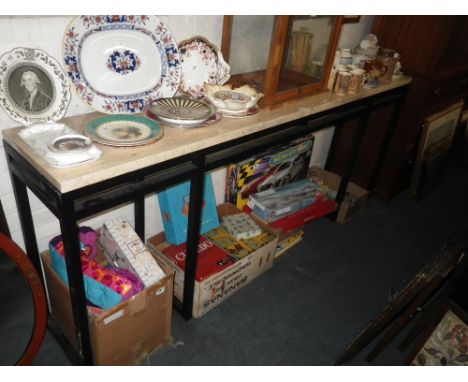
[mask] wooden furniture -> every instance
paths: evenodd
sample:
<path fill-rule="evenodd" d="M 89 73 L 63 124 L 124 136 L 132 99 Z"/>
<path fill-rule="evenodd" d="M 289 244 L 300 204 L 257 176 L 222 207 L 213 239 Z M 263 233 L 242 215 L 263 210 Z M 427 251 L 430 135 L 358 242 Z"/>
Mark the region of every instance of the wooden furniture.
<path fill-rule="evenodd" d="M 185 180 L 191 181 L 187 242 L 187 253 L 184 283 L 183 304 L 175 306 L 187 320 L 192 317 L 192 312 L 196 265 L 196 258 L 199 236 L 204 176 L 205 172 L 248 158 L 253 154 L 282 142 L 291 140 L 333 125 L 339 130 L 346 127 L 346 120 L 364 121 L 375 110 L 403 98 L 411 79 L 403 78 L 388 85 L 364 91 L 360 94 L 341 97 L 329 92 L 299 98 L 270 107 L 261 108 L 258 113 L 248 118 L 238 119 L 225 118 L 216 124 L 200 129 L 181 129 L 164 127 L 164 138 L 150 145 L 124 149 L 100 145 L 103 154 L 100 159 L 88 164 L 65 169 L 53 168 L 17 134 L 21 128 L 3 130 L 4 146 L 20 219 L 27 252 L 36 268 L 41 268 L 27 188 L 31 190 L 59 220 L 66 253 L 66 262 L 75 327 L 80 344 L 80 354 L 85 364 L 91 364 L 93 360 L 80 259 L 78 228 L 79 221 L 125 203 L 134 202 L 135 230 L 143 240 L 145 235 L 145 195 L 157 192 Z M 336 198 L 338 204 L 342 201 L 366 124 L 358 123 L 344 173 Z M 93 113 L 64 119 L 64 123 L 81 133 L 88 122 L 101 115 Z"/>
<path fill-rule="evenodd" d="M 333 62 L 335 52 L 343 21 L 343 16 L 225 16 L 224 20 L 221 50 L 225 59 L 230 62 L 232 74 L 229 82 L 238 85 L 248 84 L 265 94 L 260 105 L 269 105 L 299 96 L 310 94 L 316 91 L 325 89 Z M 236 61 L 229 60 L 230 57 L 236 58 Z M 254 62 L 248 63 L 254 57 Z"/>
<path fill-rule="evenodd" d="M 394 49 L 400 53 L 403 72 L 414 79 L 410 89 L 377 182 L 373 191 L 375 195 L 387 199 L 391 198 L 407 188 L 410 182 L 422 127 L 425 119 L 429 116 L 462 99 L 468 100 L 468 26 L 468 16 L 376 16 L 374 22 L 372 32 L 376 34 L 382 47 Z"/>
<path fill-rule="evenodd" d="M 388 200 L 408 188 L 410 184 L 418 148 L 419 139 L 425 119 L 464 98 L 466 106 L 468 98 L 468 16 L 375 16 L 372 32 L 378 37 L 380 46 L 396 50 L 401 55 L 402 71 L 414 79 L 403 105 L 394 104 L 375 112 L 369 119 L 369 125 L 360 150 L 352 180 L 363 187 L 372 191 L 372 197 Z M 330 158 L 328 166 L 331 171 L 341 173 L 347 156 L 343 153 L 349 150 L 349 138 L 350 130 L 343 130 L 342 135 L 337 137 L 337 152 L 334 158 Z M 394 108 L 398 108 L 399 118 L 394 132 L 388 132 L 389 120 Z M 377 168 L 375 159 L 382 150 L 386 152 L 381 168 Z M 388 140 L 388 150 L 381 147 Z"/>

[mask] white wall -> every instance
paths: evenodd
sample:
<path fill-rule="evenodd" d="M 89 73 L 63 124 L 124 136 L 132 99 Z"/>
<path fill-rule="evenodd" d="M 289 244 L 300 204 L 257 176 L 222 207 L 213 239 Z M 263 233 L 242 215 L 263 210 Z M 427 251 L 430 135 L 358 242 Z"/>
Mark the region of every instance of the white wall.
<path fill-rule="evenodd" d="M 42 49 L 61 63 L 62 38 L 66 27 L 72 18 L 71 16 L 0 16 L 0 55 L 18 47 L 26 47 Z M 168 26 L 176 40 L 180 41 L 195 35 L 202 35 L 219 47 L 221 43 L 222 16 L 159 16 Z M 0 143 L 0 196 L 13 240 L 24 248 L 24 243 L 20 228 L 19 220 L 7 167 L 2 143 Z M 60 231 L 58 221 L 33 194 L 29 192 L 38 243 L 40 251 L 47 248 L 48 241 Z M 340 47 L 354 47 L 369 30 L 372 22 L 372 16 L 363 16 L 359 24 L 349 24 L 344 26 L 340 43 Z M 163 230 L 155 195 L 149 195 L 146 200 L 146 237 Z M 124 214 L 133 222 L 133 205 L 128 205 L 82 222 L 95 228 L 99 227 L 107 219 Z M 70 116 L 92 112 L 73 91 L 72 100 L 65 116 Z M 213 179 L 216 190 L 216 197 L 218 204 L 224 200 L 224 170 L 218 170 L 214 175 Z M 11 120 L 4 111 L 0 108 L 0 130 L 17 126 L 16 122 Z"/>

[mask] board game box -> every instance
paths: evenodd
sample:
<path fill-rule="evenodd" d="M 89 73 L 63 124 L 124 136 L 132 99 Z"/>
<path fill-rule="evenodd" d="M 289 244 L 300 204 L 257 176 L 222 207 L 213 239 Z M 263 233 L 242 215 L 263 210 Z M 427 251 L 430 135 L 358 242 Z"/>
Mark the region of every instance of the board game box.
<path fill-rule="evenodd" d="M 234 204 L 237 208 L 242 209 L 247 203 L 249 196 L 258 192 L 290 183 L 302 179 L 306 178 L 308 170 L 313 147 L 314 139 L 313 133 L 306 136 L 293 140 L 289 143 L 276 146 L 248 159 L 238 163 L 229 165 L 227 170 L 226 191 L 226 201 Z"/>

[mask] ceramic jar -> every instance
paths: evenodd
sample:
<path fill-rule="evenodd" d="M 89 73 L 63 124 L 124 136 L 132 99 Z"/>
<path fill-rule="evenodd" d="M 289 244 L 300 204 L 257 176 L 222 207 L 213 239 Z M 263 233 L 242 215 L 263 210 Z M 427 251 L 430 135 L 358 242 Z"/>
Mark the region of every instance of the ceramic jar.
<path fill-rule="evenodd" d="M 349 72 L 345 71 L 338 71 L 334 89 L 335 93 L 339 95 L 346 95 L 347 93 L 349 82 L 351 78 L 351 74 Z"/>
<path fill-rule="evenodd" d="M 360 92 L 364 81 L 364 70 L 362 69 L 354 69 L 350 71 L 350 77 L 347 92 L 351 94 L 356 94 Z"/>
<path fill-rule="evenodd" d="M 378 60 L 364 60 L 365 82 L 365 87 L 369 88 L 373 88 L 378 86 L 381 78 L 387 71 L 387 67 Z"/>
<path fill-rule="evenodd" d="M 387 83 L 391 82 L 395 67 L 398 60 L 397 55 L 395 51 L 391 49 L 380 49 L 377 59 L 379 61 L 386 67 L 386 72 L 380 77 L 380 82 Z"/>

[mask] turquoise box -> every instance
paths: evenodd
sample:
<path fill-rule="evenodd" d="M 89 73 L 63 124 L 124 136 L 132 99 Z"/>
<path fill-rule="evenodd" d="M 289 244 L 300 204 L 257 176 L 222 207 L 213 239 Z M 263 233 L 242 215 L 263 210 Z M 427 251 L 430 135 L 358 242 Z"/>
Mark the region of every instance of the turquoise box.
<path fill-rule="evenodd" d="M 190 182 L 186 182 L 159 193 L 158 198 L 166 239 L 169 243 L 177 245 L 186 242 L 190 194 Z M 200 232 L 202 234 L 218 226 L 219 222 L 213 185 L 211 175 L 207 174 L 205 178 L 204 194 L 202 210 L 202 218 Z"/>

